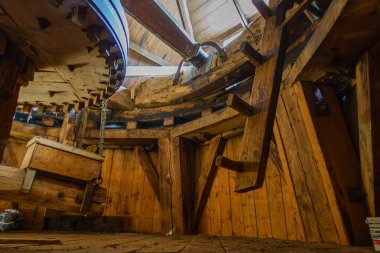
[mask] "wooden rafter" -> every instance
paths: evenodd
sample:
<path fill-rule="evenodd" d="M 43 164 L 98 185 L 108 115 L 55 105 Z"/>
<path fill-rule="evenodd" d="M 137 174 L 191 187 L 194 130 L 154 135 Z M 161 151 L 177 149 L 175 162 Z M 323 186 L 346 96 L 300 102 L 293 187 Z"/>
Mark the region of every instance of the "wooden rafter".
<path fill-rule="evenodd" d="M 160 66 L 170 66 L 173 64 L 171 64 L 165 60 L 149 51 L 146 49 L 131 41 L 129 43 L 129 48 L 133 51 L 137 53 L 150 61 Z"/>
<path fill-rule="evenodd" d="M 188 7 L 188 0 L 177 0 L 178 7 L 180 12 L 183 25 L 184 28 L 193 40 L 195 38 L 191 18 Z"/>

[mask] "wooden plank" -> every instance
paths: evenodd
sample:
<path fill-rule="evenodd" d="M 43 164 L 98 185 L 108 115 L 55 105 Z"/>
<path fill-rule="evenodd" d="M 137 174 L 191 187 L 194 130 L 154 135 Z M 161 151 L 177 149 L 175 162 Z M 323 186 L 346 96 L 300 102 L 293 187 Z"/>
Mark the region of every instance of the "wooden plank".
<path fill-rule="evenodd" d="M 218 135 L 211 140 L 210 145 L 207 152 L 208 154 L 207 159 L 198 178 L 195 195 L 195 204 L 194 221 L 192 225 L 193 232 L 196 230 L 207 202 L 207 199 L 210 193 L 218 168 L 215 162 L 216 158 L 223 153 L 226 142 L 227 141 L 220 136 L 222 135 Z"/>
<path fill-rule="evenodd" d="M 287 185 L 287 189 L 292 189 L 293 186 L 299 209 L 301 214 L 306 236 L 308 242 L 321 242 L 321 237 L 317 221 L 317 219 L 309 189 L 305 178 L 306 176 L 303 170 L 301 161 L 297 151 L 297 145 L 294 131 L 292 128 L 291 123 L 282 98 L 281 97 L 277 109 L 277 115 L 279 134 L 280 139 L 281 138 L 285 153 L 282 157 L 282 164 L 287 164 L 290 172 L 289 175 L 285 173 Z"/>
<path fill-rule="evenodd" d="M 257 237 L 257 231 L 255 211 L 255 204 L 253 194 L 253 192 L 242 194 L 235 193 L 234 189 L 236 173 L 232 171 L 228 171 L 229 177 L 228 185 L 229 187 L 231 207 L 232 233 L 233 236 Z M 235 148 L 241 144 L 241 137 L 229 139 L 226 146 L 225 151 L 225 155 L 231 159 L 235 160 L 239 158 L 240 154 L 238 149 Z"/>
<path fill-rule="evenodd" d="M 281 168 L 278 168 L 274 162 L 271 156 L 268 161 L 267 168 L 267 172 L 266 181 L 268 201 L 270 213 L 270 219 L 272 235 L 273 238 L 287 240 L 288 238 L 284 206 L 282 195 L 282 182 L 280 177 L 279 172 Z"/>
<path fill-rule="evenodd" d="M 146 129 L 137 129 L 133 130 L 119 129 L 106 129 L 104 133 L 104 138 L 107 139 L 154 139 L 165 138 L 169 136 L 169 132 L 168 130 Z M 99 138 L 99 130 L 87 130 L 85 136 L 87 138 L 91 139 L 95 139 Z"/>
<path fill-rule="evenodd" d="M 273 131 L 281 163 L 282 170 L 281 177 L 281 186 L 284 204 L 285 215 L 287 231 L 288 239 L 293 240 L 306 242 L 307 238 L 305 232 L 303 221 L 300 212 L 296 197 L 295 190 L 290 172 L 289 167 L 288 161 L 285 152 L 284 145 L 280 134 L 277 120 L 276 119 Z"/>
<path fill-rule="evenodd" d="M 159 185 L 159 177 L 155 167 L 153 165 L 148 155 L 145 150 L 141 147 L 137 147 L 137 152 L 139 159 L 140 164 L 153 189 L 157 199 L 159 200 L 160 198 Z"/>
<path fill-rule="evenodd" d="M 105 214 L 108 213 L 108 208 L 111 202 L 110 203 L 111 198 L 110 200 L 109 190 L 111 182 L 110 181 L 112 173 L 112 164 L 114 151 L 110 149 L 104 149 L 103 156 L 104 154 L 105 159 L 103 163 L 102 164 L 102 173 L 101 175 L 103 179 L 103 181 L 100 186 L 106 189 L 107 191 L 107 195 L 104 212 L 103 215 L 107 215 Z"/>
<path fill-rule="evenodd" d="M 261 238 L 270 238 L 272 237 L 272 233 L 270 216 L 269 203 L 267 191 L 267 185 L 265 179 L 264 182 L 263 187 L 253 191 L 253 195 L 255 200 L 257 228 L 258 232 L 258 237 Z"/>
<path fill-rule="evenodd" d="M 173 64 L 171 64 L 165 60 L 142 47 L 132 41 L 129 41 L 129 48 L 140 55 L 154 63 L 155 63 L 160 66 L 170 66 Z M 127 74 L 129 71 L 129 67 L 131 66 L 128 66 L 127 69 Z"/>
<path fill-rule="evenodd" d="M 359 146 L 363 187 L 366 197 L 367 205 L 371 216 L 380 216 L 380 210 L 379 206 L 380 196 L 380 146 L 377 140 L 379 140 L 380 136 L 379 125 L 380 127 L 380 118 L 378 114 L 379 110 L 379 103 L 380 77 L 376 68 L 376 67 L 379 62 L 378 57 L 373 56 L 367 52 L 361 58 L 356 67 L 357 93 L 358 118 L 359 130 Z"/>
<path fill-rule="evenodd" d="M 353 145 L 338 101 L 332 88 L 322 87 L 318 88 L 324 98 L 324 106 L 328 107 L 329 114 L 319 118 L 313 103 L 314 99 L 314 87 L 308 83 L 295 83 L 294 89 L 298 99 L 305 123 L 309 125 L 307 128 L 309 137 L 313 144 L 313 148 L 323 179 L 325 190 L 328 194 L 329 201 L 339 235 L 342 244 L 364 245 L 370 243 L 368 231 L 363 221 L 367 215 L 365 206 L 360 199 L 355 199 L 355 192 L 362 187 L 359 162 Z M 347 171 L 347 167 L 352 168 Z"/>
<path fill-rule="evenodd" d="M 43 245 L 47 245 L 60 244 L 62 240 L 58 239 L 35 239 L 17 238 L 0 238 L 0 244 L 30 244 Z"/>
<path fill-rule="evenodd" d="M 316 216 L 321 236 L 323 242 L 337 243 L 341 243 L 338 232 L 339 227 L 335 226 L 335 220 L 333 214 L 334 210 L 334 206 L 331 206 L 328 195 L 331 192 L 326 192 L 324 186 L 323 178 L 321 174 L 321 169 L 318 165 L 317 158 L 314 152 L 312 144 L 313 144 L 308 135 L 307 130 L 308 125 L 305 124 L 305 120 L 303 119 L 299 103 L 292 87 L 282 91 L 283 100 L 295 135 L 299 159 L 300 158 L 305 175 L 306 182 L 312 199 L 314 208 L 316 211 Z"/>
<path fill-rule="evenodd" d="M 255 109 L 260 112 L 255 115 L 248 117 L 245 126 L 244 135 L 242 144 L 240 161 L 247 162 L 258 162 L 259 166 L 257 172 L 238 172 L 234 188 L 238 192 L 244 192 L 262 187 L 264 182 L 266 166 L 269 152 L 270 143 L 281 81 L 282 72 L 284 63 L 286 47 L 286 33 L 282 26 L 276 26 L 276 17 L 266 19 L 262 42 L 262 46 L 261 51 L 263 55 L 272 56 L 265 63 L 257 67 L 255 71 L 255 76 L 251 92 L 250 104 L 255 106 Z M 269 7 L 273 10 L 277 7 L 280 1 L 272 0 Z"/>
<path fill-rule="evenodd" d="M 181 125 L 174 127 L 170 132 L 170 137 L 181 136 L 187 136 L 192 134 L 196 132 L 206 131 L 210 128 L 214 127 L 218 125 L 224 125 L 226 129 L 230 128 L 234 128 L 235 123 L 239 116 L 239 113 L 234 110 L 230 108 L 225 109 L 211 114 L 211 115 L 203 117 Z M 240 121 L 237 122 L 241 125 Z"/>
<path fill-rule="evenodd" d="M 106 213 L 107 216 L 117 216 L 118 214 L 118 208 L 120 197 L 121 182 L 123 175 L 122 176 L 124 157 L 124 151 L 122 150 L 115 150 L 113 155 L 112 164 L 112 172 L 110 180 L 110 184 L 108 192 L 110 203 L 110 204 Z"/>

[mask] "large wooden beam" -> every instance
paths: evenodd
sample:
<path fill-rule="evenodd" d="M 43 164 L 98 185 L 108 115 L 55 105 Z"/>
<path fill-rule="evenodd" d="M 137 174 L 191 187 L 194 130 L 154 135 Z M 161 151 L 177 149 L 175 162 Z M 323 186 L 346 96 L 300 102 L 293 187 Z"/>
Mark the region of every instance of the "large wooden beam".
<path fill-rule="evenodd" d="M 192 40 L 182 28 L 178 26 L 175 20 L 157 0 L 147 1 L 123 0 L 121 1 L 124 6 L 126 11 L 149 30 L 182 56 L 186 60 L 190 61 L 195 66 L 199 67 L 207 60 L 207 54 L 202 49 L 199 44 Z"/>
<path fill-rule="evenodd" d="M 206 162 L 199 176 L 197 183 L 195 195 L 195 205 L 194 218 L 192 226 L 193 232 L 197 229 L 205 207 L 207 202 L 208 197 L 212 188 L 213 183 L 217 173 L 217 166 L 215 162 L 217 157 L 223 154 L 226 141 L 220 134 L 211 140 L 208 150 L 208 154 Z"/>
<path fill-rule="evenodd" d="M 137 147 L 137 152 L 139 159 L 140 164 L 154 191 L 157 199 L 160 200 L 159 177 L 158 173 L 157 171 L 149 157 L 148 153 L 145 151 L 143 147 Z"/>
<path fill-rule="evenodd" d="M 370 216 L 380 216 L 380 210 L 380 132 L 380 75 L 378 68 L 380 61 L 378 56 L 375 57 L 367 52 L 362 57 L 358 63 L 356 69 L 356 85 L 358 111 L 359 137 L 359 146 L 363 186 L 366 197 L 367 205 L 369 210 Z"/>
<path fill-rule="evenodd" d="M 25 174 L 25 170 L 7 166 L 0 165 L 0 199 L 40 206 L 71 212 L 75 212 L 79 213 L 82 200 L 84 196 L 84 185 L 77 184 L 73 182 L 60 180 L 37 174 L 33 182 L 32 187 L 29 193 L 20 193 Z M 88 214 L 100 215 L 103 211 L 106 198 L 106 190 L 102 188 L 96 187 L 92 196 L 89 209 Z"/>
<path fill-rule="evenodd" d="M 1 121 L 0 130 L 0 161 L 1 161 L 11 130 L 12 120 L 16 109 L 18 96 L 21 84 L 22 84 L 20 78 L 22 74 L 27 63 L 27 59 L 23 52 L 16 47 L 12 42 L 8 41 L 4 54 L 0 56 L 0 123 Z"/>
<path fill-rule="evenodd" d="M 270 144 L 276 109 L 281 83 L 282 72 L 284 64 L 286 48 L 286 33 L 284 27 L 276 25 L 276 17 L 266 18 L 262 43 L 261 53 L 269 58 L 266 62 L 256 68 L 254 80 L 251 93 L 250 104 L 254 106 L 260 112 L 247 118 L 242 142 L 240 162 L 259 163 L 258 172 L 252 172 L 252 169 L 236 173 L 235 191 L 240 192 L 244 192 L 259 188 L 263 185 L 269 152 Z M 280 3 L 280 1 L 272 0 L 269 7 L 274 11 Z"/>

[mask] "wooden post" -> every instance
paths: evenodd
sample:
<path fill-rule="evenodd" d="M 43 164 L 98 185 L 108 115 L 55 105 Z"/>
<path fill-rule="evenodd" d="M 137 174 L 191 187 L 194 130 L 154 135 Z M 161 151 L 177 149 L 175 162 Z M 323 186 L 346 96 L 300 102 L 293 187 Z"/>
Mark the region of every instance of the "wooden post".
<path fill-rule="evenodd" d="M 193 210 L 192 209 L 193 186 L 191 165 L 192 160 L 187 158 L 192 154 L 190 145 L 177 137 L 172 138 L 160 139 L 158 143 L 159 147 L 158 170 L 160 175 L 159 179 L 160 191 L 161 219 L 161 230 L 163 234 L 191 234 L 192 217 Z"/>
<path fill-rule="evenodd" d="M 4 54 L 0 56 L 0 120 L 1 124 L 0 129 L 0 162 L 1 160 L 10 134 L 13 117 L 17 105 L 17 101 L 20 87 L 23 81 L 20 77 L 24 70 L 25 66 L 27 62 L 27 59 L 23 52 L 16 47 L 12 42 L 8 41 L 5 52 Z"/>
<path fill-rule="evenodd" d="M 378 70 L 378 66 L 380 62 L 379 58 L 373 56 L 367 52 L 363 56 L 357 65 L 356 72 L 358 114 L 359 134 L 359 145 L 362 177 L 363 185 L 367 200 L 370 216 L 380 216 L 380 210 L 380 132 L 380 74 Z"/>

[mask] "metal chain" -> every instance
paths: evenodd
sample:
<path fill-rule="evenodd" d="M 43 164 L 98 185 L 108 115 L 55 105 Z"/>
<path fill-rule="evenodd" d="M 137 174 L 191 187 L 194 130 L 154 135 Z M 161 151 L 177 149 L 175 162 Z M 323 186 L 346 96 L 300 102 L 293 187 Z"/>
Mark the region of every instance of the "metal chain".
<path fill-rule="evenodd" d="M 106 99 L 102 101 L 101 114 L 100 128 L 99 135 L 99 155 L 103 155 L 104 141 L 104 133 L 105 129 L 107 112 L 108 100 Z M 96 185 L 100 185 L 103 181 L 102 174 L 102 169 L 100 169 L 99 176 L 97 180 Z"/>

